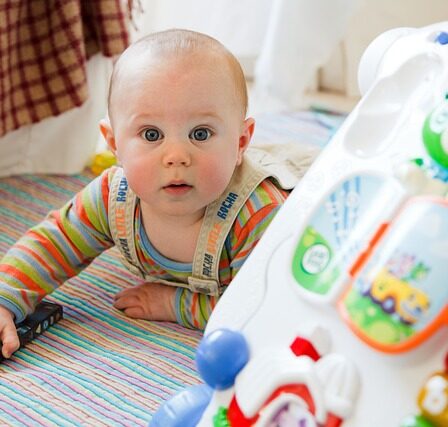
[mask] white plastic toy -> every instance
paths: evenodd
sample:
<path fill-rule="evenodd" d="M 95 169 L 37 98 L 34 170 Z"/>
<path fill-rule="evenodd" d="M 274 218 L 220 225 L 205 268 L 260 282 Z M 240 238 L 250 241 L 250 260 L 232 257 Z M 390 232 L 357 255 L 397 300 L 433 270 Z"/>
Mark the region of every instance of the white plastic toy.
<path fill-rule="evenodd" d="M 182 393 L 169 402 L 154 416 L 151 426 L 281 427 L 389 427 L 448 427 L 448 362 L 444 362 L 448 349 L 448 159 L 448 21 L 419 29 L 396 29 L 381 35 L 366 50 L 359 68 L 359 79 L 363 97 L 329 144 L 291 195 L 215 309 L 197 353 L 198 368 L 207 386 Z"/>

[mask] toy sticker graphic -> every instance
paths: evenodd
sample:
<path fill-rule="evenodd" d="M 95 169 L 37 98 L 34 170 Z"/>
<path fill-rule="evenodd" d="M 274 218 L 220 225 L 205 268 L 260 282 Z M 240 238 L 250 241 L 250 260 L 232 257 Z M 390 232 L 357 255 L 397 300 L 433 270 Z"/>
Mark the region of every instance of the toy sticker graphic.
<path fill-rule="evenodd" d="M 346 282 L 349 268 L 363 244 L 367 241 L 384 216 L 384 206 L 393 206 L 393 188 L 388 181 L 377 175 L 359 175 L 346 180 L 336 187 L 316 210 L 303 232 L 294 253 L 292 265 L 293 277 L 299 286 L 314 294 L 325 295 L 329 293 L 342 282 Z M 374 212 L 383 212 L 378 215 Z"/>
<path fill-rule="evenodd" d="M 279 409 L 275 414 L 272 420 L 268 423 L 266 427 L 316 427 L 317 425 L 314 417 L 309 411 L 305 409 L 304 405 L 300 405 L 295 402 L 290 402 Z"/>
<path fill-rule="evenodd" d="M 434 323 L 448 302 L 448 289 L 445 282 L 448 272 L 448 208 L 446 204 L 432 202 L 429 200 L 422 199 L 407 204 L 373 252 L 372 256 L 355 280 L 352 288 L 344 298 L 341 308 L 348 321 L 358 334 L 373 345 L 378 344 L 388 346 L 404 343 Z"/>

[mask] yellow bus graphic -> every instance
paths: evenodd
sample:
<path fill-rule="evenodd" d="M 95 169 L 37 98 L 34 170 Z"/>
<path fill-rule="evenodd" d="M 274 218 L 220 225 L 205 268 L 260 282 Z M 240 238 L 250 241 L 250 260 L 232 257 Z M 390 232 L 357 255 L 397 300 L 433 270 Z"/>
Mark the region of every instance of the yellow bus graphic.
<path fill-rule="evenodd" d="M 408 324 L 414 324 L 428 309 L 430 305 L 429 299 L 425 293 L 414 287 L 409 283 L 394 276 L 387 270 L 384 267 L 376 276 L 369 290 L 366 294 L 376 303 L 380 305 L 385 312 L 391 314 L 396 313 L 402 322 Z"/>

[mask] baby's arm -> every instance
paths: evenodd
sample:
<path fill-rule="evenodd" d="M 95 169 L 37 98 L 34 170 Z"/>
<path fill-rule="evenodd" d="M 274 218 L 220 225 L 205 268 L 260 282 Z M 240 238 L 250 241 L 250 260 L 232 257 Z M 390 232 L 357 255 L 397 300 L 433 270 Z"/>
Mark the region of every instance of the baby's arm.
<path fill-rule="evenodd" d="M 42 222 L 31 229 L 9 250 L 0 263 L 0 306 L 6 308 L 12 312 L 15 317 L 16 322 L 21 322 L 25 317 L 33 312 L 35 307 L 42 299 L 46 295 L 50 293 L 69 278 L 76 275 L 104 250 L 113 245 L 107 222 L 107 196 L 103 190 L 108 188 L 108 175 L 104 174 L 93 181 L 64 206 L 60 210 L 52 211 Z"/>
<path fill-rule="evenodd" d="M 160 321 L 176 321 L 175 308 L 174 310 L 176 288 L 172 286 L 155 283 L 145 283 L 122 291 L 115 295 L 114 307 L 118 309 L 123 310 L 126 315 L 132 318 Z"/>
<path fill-rule="evenodd" d="M 122 291 L 115 295 L 114 307 L 121 310 L 129 317 L 134 318 L 158 321 L 169 321 L 178 323 L 191 328 L 204 329 L 211 312 L 216 304 L 218 298 L 202 294 L 194 293 L 186 289 L 176 287 L 153 282 L 151 283 L 145 283 Z"/>
<path fill-rule="evenodd" d="M 14 321 L 14 316 L 9 310 L 5 308 L 0 306 L 0 340 L 2 344 L 2 351 L 3 357 L 8 358 L 19 348 L 20 344 L 16 328 Z"/>

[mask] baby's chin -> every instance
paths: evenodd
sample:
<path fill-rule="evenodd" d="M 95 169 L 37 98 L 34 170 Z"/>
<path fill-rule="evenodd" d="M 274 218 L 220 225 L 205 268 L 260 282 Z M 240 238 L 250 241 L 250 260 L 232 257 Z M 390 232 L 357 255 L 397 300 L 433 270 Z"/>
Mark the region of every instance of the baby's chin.
<path fill-rule="evenodd" d="M 193 222 L 202 218 L 205 214 L 206 206 L 203 206 L 196 203 L 191 203 L 187 201 L 182 201 L 178 200 L 167 203 L 165 202 L 156 209 L 151 209 L 152 212 L 162 218 L 176 220 L 185 224 L 187 222 Z"/>

